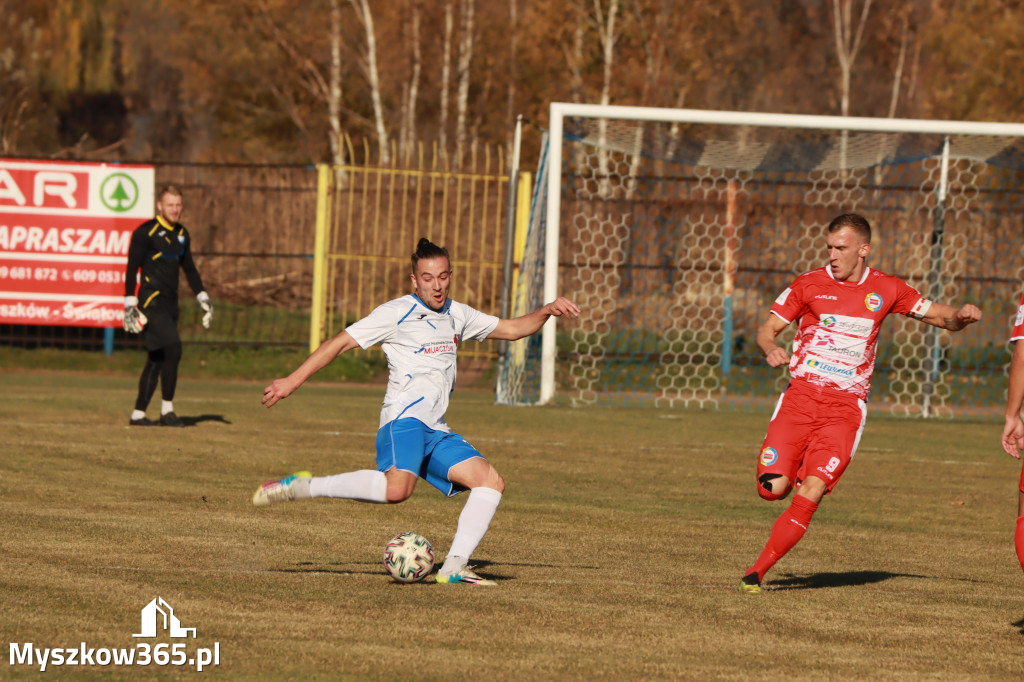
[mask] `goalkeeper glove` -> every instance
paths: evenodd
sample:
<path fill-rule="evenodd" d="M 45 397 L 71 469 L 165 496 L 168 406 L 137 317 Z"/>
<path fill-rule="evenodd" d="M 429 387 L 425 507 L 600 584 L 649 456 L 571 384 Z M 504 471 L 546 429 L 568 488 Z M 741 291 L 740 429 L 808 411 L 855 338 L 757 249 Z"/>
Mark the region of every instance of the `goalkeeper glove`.
<path fill-rule="evenodd" d="M 209 329 L 213 318 L 213 307 L 208 294 L 204 291 L 197 294 L 197 300 L 204 313 L 201 321 L 202 325 L 205 329 Z"/>
<path fill-rule="evenodd" d="M 144 326 L 148 321 L 146 317 L 137 307 L 138 299 L 132 295 L 125 297 L 125 311 L 123 323 L 125 331 L 135 334 L 141 333 Z"/>

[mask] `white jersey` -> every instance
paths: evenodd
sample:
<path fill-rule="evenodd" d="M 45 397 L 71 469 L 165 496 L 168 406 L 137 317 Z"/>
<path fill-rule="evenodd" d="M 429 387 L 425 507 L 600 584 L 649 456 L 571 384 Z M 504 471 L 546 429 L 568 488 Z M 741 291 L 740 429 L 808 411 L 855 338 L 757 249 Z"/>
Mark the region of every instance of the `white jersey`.
<path fill-rule="evenodd" d="M 459 343 L 466 340 L 484 340 L 497 326 L 500 318 L 485 314 L 468 306 L 449 299 L 439 312 L 431 309 L 412 293 L 381 305 L 364 318 L 345 329 L 364 350 L 379 342 L 388 360 L 389 378 L 380 418 L 380 427 L 399 418 L 416 418 L 433 430 L 451 431 L 443 419 L 456 381 L 456 352 Z"/>

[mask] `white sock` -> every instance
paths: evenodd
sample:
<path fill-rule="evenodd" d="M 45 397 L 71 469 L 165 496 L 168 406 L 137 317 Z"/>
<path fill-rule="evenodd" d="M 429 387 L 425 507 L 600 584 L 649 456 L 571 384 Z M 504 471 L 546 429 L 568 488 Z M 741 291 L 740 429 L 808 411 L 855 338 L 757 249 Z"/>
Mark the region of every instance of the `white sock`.
<path fill-rule="evenodd" d="M 131 419 L 134 420 L 142 419 L 146 416 L 144 411 L 136 409 L 131 413 Z"/>
<path fill-rule="evenodd" d="M 495 489 L 484 487 L 471 488 L 468 498 L 459 518 L 457 529 L 441 572 L 453 572 L 465 565 L 485 534 L 501 500 L 502 494 Z"/>
<path fill-rule="evenodd" d="M 161 404 L 161 415 L 165 415 L 169 413 L 174 411 L 172 401 L 163 400 Z"/>
<path fill-rule="evenodd" d="M 352 472 L 322 477 L 313 477 L 310 481 L 310 497 L 328 497 L 350 499 L 374 503 L 387 503 L 387 480 L 384 473 L 376 470 L 361 470 Z"/>

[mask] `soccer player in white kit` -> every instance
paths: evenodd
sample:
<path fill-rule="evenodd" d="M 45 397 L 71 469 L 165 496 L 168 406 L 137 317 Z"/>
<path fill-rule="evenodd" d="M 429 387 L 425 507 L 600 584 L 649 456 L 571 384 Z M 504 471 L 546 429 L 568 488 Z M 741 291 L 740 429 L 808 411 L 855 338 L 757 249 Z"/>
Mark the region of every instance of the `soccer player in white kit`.
<path fill-rule="evenodd" d="M 264 391 L 263 404 L 268 408 L 292 394 L 304 382 L 344 352 L 380 343 L 389 363 L 389 378 L 376 441 L 377 470 L 363 470 L 318 478 L 305 471 L 263 484 L 252 496 L 256 506 L 315 497 L 334 497 L 376 503 L 399 503 L 411 496 L 420 477 L 449 497 L 469 490 L 450 550 L 436 577 L 436 582 L 493 585 L 494 581 L 479 577 L 467 562 L 486 532 L 504 492 L 505 482 L 491 464 L 460 435 L 450 430 L 444 417 L 456 380 L 456 352 L 459 344 L 469 339 L 517 340 L 537 332 L 551 316 L 575 318 L 581 309 L 563 296 L 531 313 L 514 319 L 500 319 L 448 298 L 452 272 L 448 250 L 421 238 L 412 257 L 412 293 L 384 304 L 319 347 L 289 376 L 276 379 Z"/>

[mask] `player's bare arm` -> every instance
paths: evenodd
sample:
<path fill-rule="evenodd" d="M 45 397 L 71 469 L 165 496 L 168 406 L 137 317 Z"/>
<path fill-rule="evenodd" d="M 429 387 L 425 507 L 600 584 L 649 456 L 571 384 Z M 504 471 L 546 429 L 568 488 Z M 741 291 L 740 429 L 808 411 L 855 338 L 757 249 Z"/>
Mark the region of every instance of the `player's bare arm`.
<path fill-rule="evenodd" d="M 957 309 L 951 306 L 933 302 L 925 316 L 921 318 L 925 323 L 952 331 L 958 331 L 969 325 L 982 320 L 982 312 L 978 307 L 971 304 L 964 304 L 961 308 Z"/>
<path fill-rule="evenodd" d="M 1005 452 L 1013 457 L 1020 459 L 1020 451 L 1024 449 L 1024 423 L 1021 419 L 1020 413 L 1024 399 L 1024 343 L 1016 341 L 1009 371 L 1009 384 L 1004 428 L 1002 434 L 1002 445 Z"/>
<path fill-rule="evenodd" d="M 343 353 L 358 347 L 358 343 L 347 331 L 343 331 L 323 344 L 306 359 L 296 370 L 286 377 L 275 379 L 270 385 L 265 388 L 262 401 L 263 405 L 269 408 L 281 400 L 289 396 L 318 371 L 331 363 L 335 358 Z"/>
<path fill-rule="evenodd" d="M 537 332 L 550 317 L 558 317 L 575 318 L 580 314 L 580 308 L 574 302 L 564 297 L 559 297 L 554 301 L 545 305 L 533 312 L 516 318 L 508 319 L 501 319 L 493 331 L 489 334 L 487 338 L 512 341 L 520 339 Z"/>
<path fill-rule="evenodd" d="M 775 340 L 778 336 L 789 324 L 775 314 L 769 314 L 767 319 L 758 329 L 756 337 L 756 343 L 764 355 L 769 366 L 776 367 L 787 365 L 790 359 L 789 353 L 783 348 L 776 344 Z"/>

